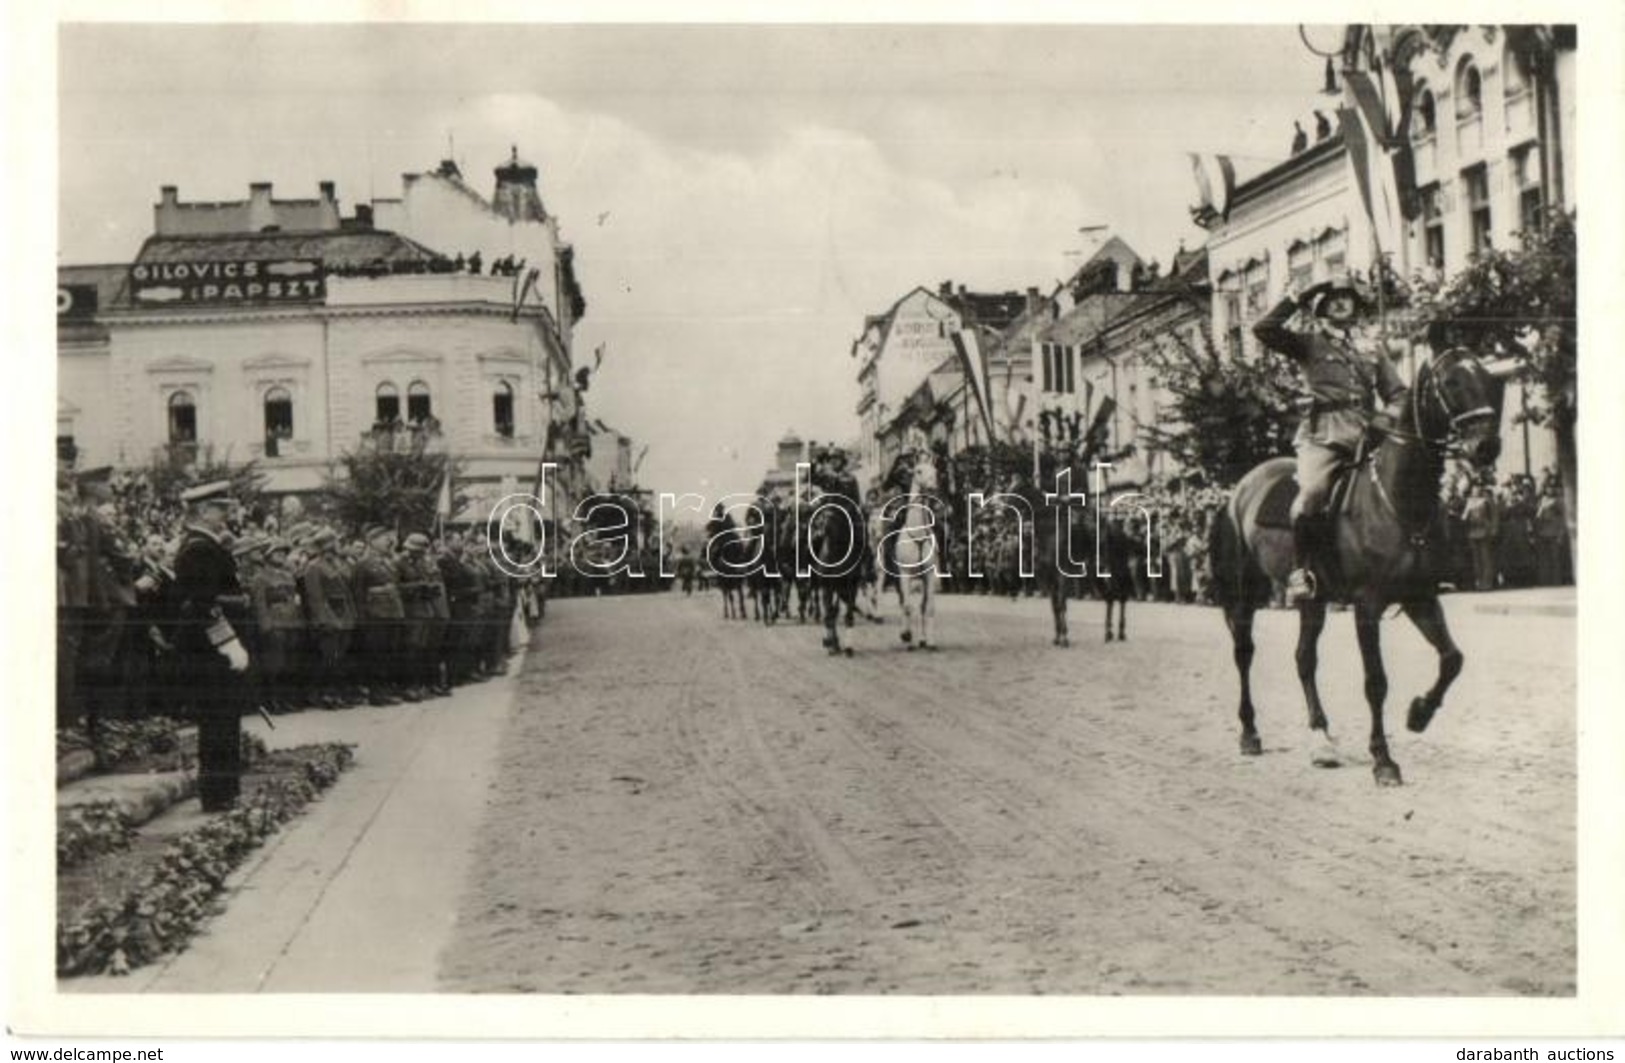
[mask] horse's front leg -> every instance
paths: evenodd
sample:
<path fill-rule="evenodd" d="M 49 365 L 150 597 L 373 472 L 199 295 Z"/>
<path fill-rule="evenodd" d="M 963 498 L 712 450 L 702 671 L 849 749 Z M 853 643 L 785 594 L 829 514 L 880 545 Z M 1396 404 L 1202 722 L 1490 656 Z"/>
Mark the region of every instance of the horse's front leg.
<path fill-rule="evenodd" d="M 1444 695 L 1462 670 L 1464 657 L 1449 632 L 1442 607 L 1437 598 L 1430 598 L 1425 600 L 1406 604 L 1403 610 L 1439 655 L 1439 674 L 1434 684 L 1426 694 L 1413 700 L 1409 709 L 1407 724 L 1409 730 L 1420 733 L 1424 731 L 1441 705 Z"/>
<path fill-rule="evenodd" d="M 1126 613 L 1127 597 L 1119 597 L 1118 604 L 1118 613 L 1117 640 L 1120 642 L 1126 640 Z"/>
<path fill-rule="evenodd" d="M 1250 670 L 1255 652 L 1253 629 L 1255 611 L 1251 605 L 1245 602 L 1225 607 L 1225 617 L 1233 642 L 1233 657 L 1240 681 L 1240 698 L 1238 714 L 1242 727 L 1240 746 L 1243 755 L 1256 756 L 1262 753 L 1261 741 L 1255 727 L 1255 709 L 1251 698 L 1250 683 Z"/>
<path fill-rule="evenodd" d="M 1105 614 L 1105 641 L 1110 642 L 1113 640 L 1112 620 L 1113 616 L 1114 599 L 1109 593 L 1104 596 Z"/>
<path fill-rule="evenodd" d="M 1053 644 L 1060 647 L 1070 646 L 1067 622 L 1067 596 L 1065 584 L 1058 573 L 1051 582 L 1049 595 L 1054 622 L 1054 635 Z"/>
<path fill-rule="evenodd" d="M 1326 605 L 1322 600 L 1303 602 L 1299 607 L 1300 628 L 1295 657 L 1298 676 L 1306 700 L 1310 729 L 1320 733 L 1321 746 L 1311 754 L 1311 762 L 1318 767 L 1336 767 L 1342 762 L 1329 733 L 1329 725 L 1318 691 L 1317 679 L 1318 661 L 1318 642 L 1325 625 Z"/>
<path fill-rule="evenodd" d="M 1362 601 L 1356 608 L 1355 624 L 1364 667 L 1365 681 L 1365 693 L 1371 715 L 1370 751 L 1374 761 L 1374 773 L 1377 784 L 1385 786 L 1398 786 L 1402 781 L 1400 769 L 1390 756 L 1383 723 L 1383 708 L 1388 688 L 1388 684 L 1380 648 L 1381 605 Z"/>

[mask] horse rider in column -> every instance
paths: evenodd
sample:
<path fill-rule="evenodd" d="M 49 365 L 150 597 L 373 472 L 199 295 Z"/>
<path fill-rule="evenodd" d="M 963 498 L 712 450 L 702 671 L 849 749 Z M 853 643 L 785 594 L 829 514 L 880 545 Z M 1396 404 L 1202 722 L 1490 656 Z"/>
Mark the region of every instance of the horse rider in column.
<path fill-rule="evenodd" d="M 1285 297 L 1253 326 L 1258 342 L 1296 362 L 1310 395 L 1308 408 L 1295 437 L 1298 491 L 1291 510 L 1296 563 L 1287 583 L 1287 604 L 1318 599 L 1322 591 L 1316 572 L 1324 573 L 1321 556 L 1330 534 L 1327 509 L 1336 473 L 1353 460 L 1363 438 L 1372 427 L 1388 424 L 1397 412 L 1394 404 L 1406 387 L 1371 326 L 1373 303 L 1361 284 L 1350 276 L 1344 274 Z M 1292 328 L 1290 322 L 1301 311 L 1307 311 L 1313 320 L 1307 328 Z"/>

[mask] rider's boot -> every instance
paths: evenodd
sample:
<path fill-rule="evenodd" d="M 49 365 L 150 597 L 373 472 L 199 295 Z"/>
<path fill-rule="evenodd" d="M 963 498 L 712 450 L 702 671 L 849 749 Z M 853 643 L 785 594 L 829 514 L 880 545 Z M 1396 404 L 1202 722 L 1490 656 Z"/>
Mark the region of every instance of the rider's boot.
<path fill-rule="evenodd" d="M 1292 528 L 1294 544 L 1295 566 L 1288 578 L 1286 592 L 1286 604 L 1290 606 L 1315 599 L 1318 595 L 1317 581 L 1313 566 L 1315 551 L 1318 544 L 1319 518 L 1311 515 L 1299 515 L 1294 519 Z"/>

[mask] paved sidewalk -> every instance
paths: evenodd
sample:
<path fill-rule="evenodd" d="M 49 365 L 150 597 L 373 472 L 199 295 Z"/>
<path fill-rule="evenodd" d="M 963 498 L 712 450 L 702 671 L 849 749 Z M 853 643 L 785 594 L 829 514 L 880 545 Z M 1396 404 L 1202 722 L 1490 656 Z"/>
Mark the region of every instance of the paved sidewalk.
<path fill-rule="evenodd" d="M 1459 592 L 1445 596 L 1446 603 L 1471 602 L 1475 612 L 1495 615 L 1577 617 L 1577 588 L 1572 586 L 1506 589 L 1489 592 Z"/>
<path fill-rule="evenodd" d="M 389 707 L 307 712 L 277 717 L 275 732 L 256 718 L 243 723 L 274 748 L 324 741 L 355 742 L 358 758 L 337 784 L 256 851 L 228 880 L 222 913 L 214 917 L 182 953 L 128 975 L 60 980 L 61 991 L 124 993 L 426 992 L 435 990 L 438 958 L 452 927 L 504 727 L 512 708 L 523 655 L 511 659 L 506 677 L 458 688 L 447 698 Z M 194 803 L 187 800 L 153 822 L 153 828 L 181 830 L 203 820 Z"/>

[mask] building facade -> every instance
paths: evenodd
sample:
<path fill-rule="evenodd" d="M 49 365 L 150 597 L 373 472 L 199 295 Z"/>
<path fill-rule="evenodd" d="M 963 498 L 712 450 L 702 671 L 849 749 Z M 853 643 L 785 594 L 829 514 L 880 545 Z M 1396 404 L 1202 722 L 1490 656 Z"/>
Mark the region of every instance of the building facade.
<path fill-rule="evenodd" d="M 64 268 L 59 272 L 58 443 L 76 453 L 78 466 L 142 466 L 163 455 L 258 463 L 272 494 L 316 491 L 333 461 L 379 429 L 427 432 L 463 462 L 467 493 L 480 498 L 514 487 L 532 489 L 544 456 L 568 465 L 584 455 L 571 437 L 584 411 L 572 388 L 570 330 L 585 310 L 569 255 L 535 188 L 535 169 L 513 160 L 498 169 L 490 201 L 468 189 L 448 166 L 407 181 L 402 199 L 358 206 L 353 216 L 342 216 L 330 182 L 314 200 L 277 200 L 269 184 L 252 185 L 248 200 L 226 203 L 183 203 L 174 187 L 163 188 L 152 235 L 128 265 Z"/>

